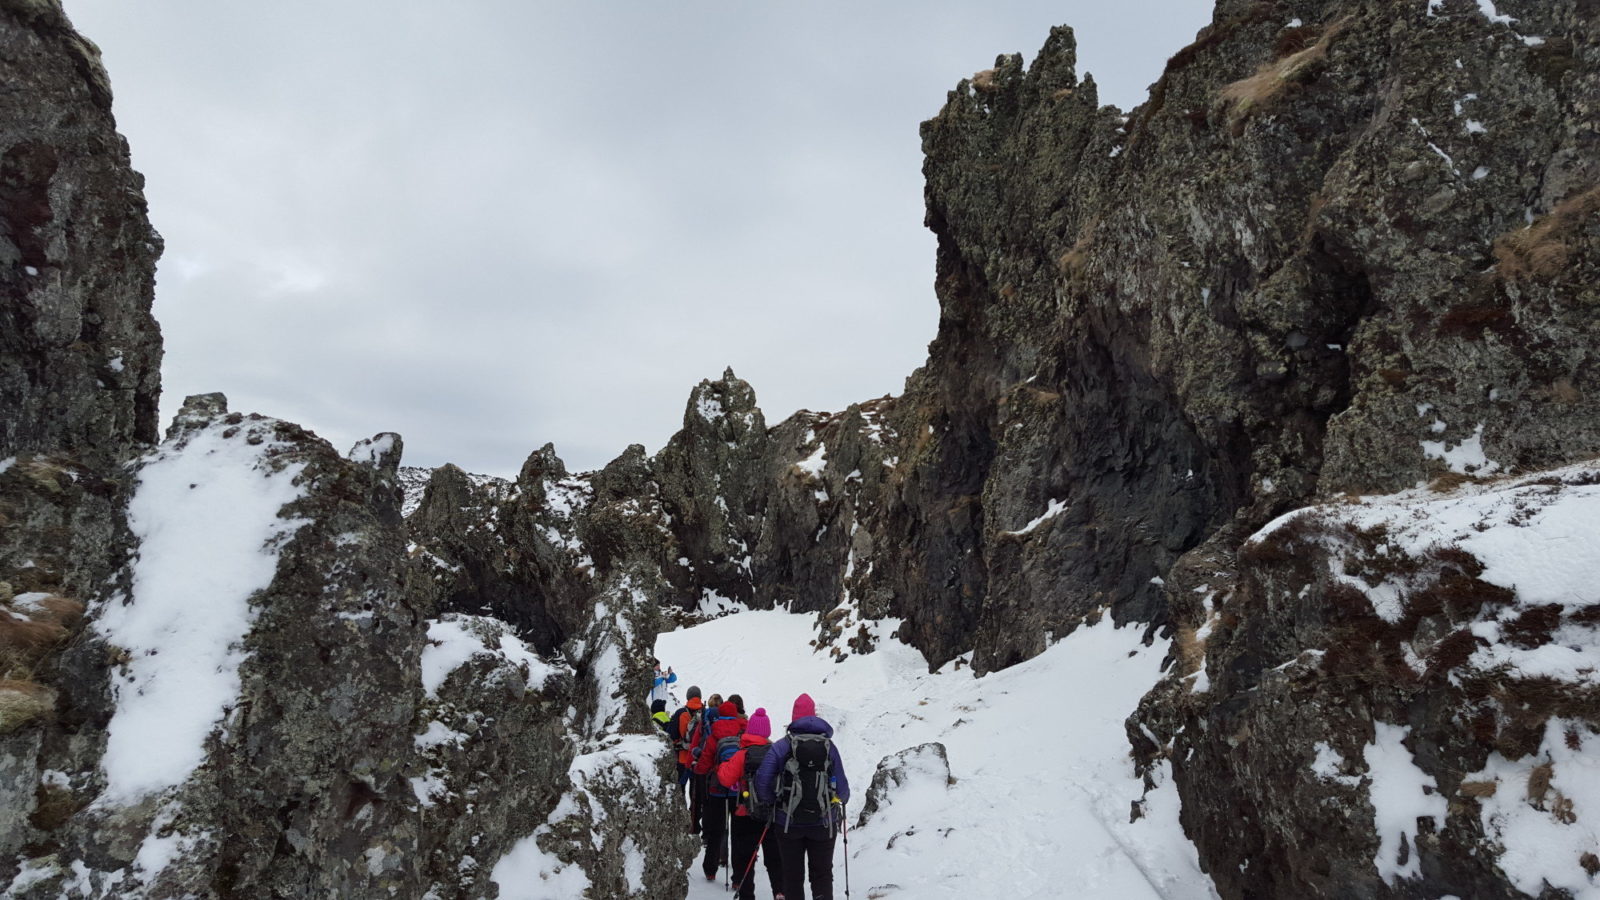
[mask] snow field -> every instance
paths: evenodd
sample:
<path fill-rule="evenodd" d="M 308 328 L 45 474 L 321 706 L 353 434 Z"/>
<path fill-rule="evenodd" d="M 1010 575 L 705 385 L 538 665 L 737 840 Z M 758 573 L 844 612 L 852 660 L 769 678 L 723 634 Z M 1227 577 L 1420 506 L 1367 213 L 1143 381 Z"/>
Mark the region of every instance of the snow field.
<path fill-rule="evenodd" d="M 898 622 L 878 622 L 879 650 L 836 663 L 811 648 L 814 617 L 775 611 L 746 611 L 658 637 L 655 655 L 679 672 L 678 697 L 693 683 L 706 693 L 741 694 L 747 712 L 766 707 L 779 737 L 799 692 L 812 694 L 820 716 L 830 722 L 852 787 L 851 822 L 858 816 L 880 758 L 932 740 L 947 747 L 952 783 L 916 774 L 864 826 L 848 833 L 851 894 L 884 898 L 1092 897 L 1143 898 L 1196 898 L 1216 896 L 1178 822 L 1176 791 L 1169 783 L 1146 797 L 1146 817 L 1129 825 L 1129 806 L 1141 796 L 1141 783 L 1133 774 L 1123 722 L 1158 676 L 1166 645 L 1141 646 L 1139 628 L 1115 629 L 1109 621 L 1080 629 L 1033 660 L 979 679 L 954 663 L 931 675 L 920 653 L 890 637 Z M 696 863 L 690 870 L 690 898 L 726 896 L 721 882 L 706 883 Z M 845 853 L 842 840 L 835 852 L 835 895 L 843 896 Z M 764 875 L 758 882 L 758 897 L 767 895 Z"/>

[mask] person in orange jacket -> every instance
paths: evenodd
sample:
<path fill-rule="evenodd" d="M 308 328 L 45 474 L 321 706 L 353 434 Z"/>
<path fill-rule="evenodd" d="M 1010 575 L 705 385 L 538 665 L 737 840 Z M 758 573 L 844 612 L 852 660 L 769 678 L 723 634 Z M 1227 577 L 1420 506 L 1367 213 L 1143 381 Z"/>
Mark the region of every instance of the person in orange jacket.
<path fill-rule="evenodd" d="M 755 900 L 755 882 L 752 871 L 758 850 L 762 855 L 774 897 L 783 900 L 782 873 L 777 831 L 769 828 L 770 815 L 760 807 L 752 793 L 753 776 L 770 747 L 771 724 L 764 708 L 759 708 L 750 716 L 737 753 L 717 766 L 716 777 L 723 786 L 735 791 L 737 798 L 731 829 L 731 864 L 738 900 Z"/>
<path fill-rule="evenodd" d="M 691 817 L 690 834 L 701 833 L 701 815 L 702 799 L 691 783 L 693 757 L 692 752 L 693 742 L 698 736 L 697 729 L 703 717 L 704 707 L 701 697 L 701 689 L 697 686 L 689 686 L 686 705 L 678 709 L 669 720 L 668 733 L 674 740 L 678 751 L 677 756 L 678 786 L 681 799 L 687 789 L 689 795 L 687 799 Z"/>

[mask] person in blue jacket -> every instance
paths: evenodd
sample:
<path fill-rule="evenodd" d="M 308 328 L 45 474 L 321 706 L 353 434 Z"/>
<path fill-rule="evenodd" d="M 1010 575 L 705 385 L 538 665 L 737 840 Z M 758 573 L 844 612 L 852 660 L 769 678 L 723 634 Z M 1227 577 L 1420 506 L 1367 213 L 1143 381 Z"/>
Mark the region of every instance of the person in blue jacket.
<path fill-rule="evenodd" d="M 670 705 L 670 699 L 668 686 L 676 682 L 677 677 L 670 666 L 663 672 L 659 659 L 654 659 L 654 679 L 652 688 L 647 698 L 647 703 L 653 704 L 657 700 L 662 701 L 663 705 Z"/>
<path fill-rule="evenodd" d="M 794 702 L 792 720 L 784 737 L 777 741 L 763 759 L 755 775 L 755 793 L 760 802 L 772 805 L 772 829 L 777 832 L 783 872 L 785 900 L 804 900 L 808 874 L 812 900 L 832 900 L 832 860 L 835 837 L 844 817 L 844 806 L 849 800 L 849 785 L 837 747 L 832 741 L 833 727 L 815 714 L 815 703 L 809 695 L 803 693 Z M 819 735 L 827 739 L 826 790 L 831 797 L 803 798 L 801 786 L 783 784 L 786 765 L 795 751 L 797 741 L 815 749 L 819 744 L 807 736 Z M 808 805 L 821 811 L 809 816 L 801 811 Z"/>

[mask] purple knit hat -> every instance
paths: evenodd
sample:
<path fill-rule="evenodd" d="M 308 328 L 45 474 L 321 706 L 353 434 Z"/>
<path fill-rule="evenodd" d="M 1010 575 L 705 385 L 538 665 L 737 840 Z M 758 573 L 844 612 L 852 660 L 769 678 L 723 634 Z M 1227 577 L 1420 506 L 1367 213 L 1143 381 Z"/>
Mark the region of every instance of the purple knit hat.
<path fill-rule="evenodd" d="M 794 703 L 792 711 L 792 721 L 816 715 L 815 703 L 807 693 L 802 693 L 797 698 Z"/>
<path fill-rule="evenodd" d="M 757 708 L 749 718 L 746 730 L 746 734 L 767 738 L 771 735 L 771 723 L 764 708 Z"/>

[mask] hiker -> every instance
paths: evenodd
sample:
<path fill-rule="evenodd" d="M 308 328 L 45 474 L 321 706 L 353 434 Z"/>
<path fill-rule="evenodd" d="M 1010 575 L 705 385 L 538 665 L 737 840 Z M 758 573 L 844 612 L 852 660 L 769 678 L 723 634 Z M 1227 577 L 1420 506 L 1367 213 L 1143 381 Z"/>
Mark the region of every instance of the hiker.
<path fill-rule="evenodd" d="M 686 792 L 691 821 L 689 834 L 699 834 L 701 830 L 700 795 L 696 790 L 692 774 L 692 750 L 704 712 L 700 687 L 691 685 L 688 689 L 686 705 L 675 712 L 669 721 L 668 732 L 678 748 L 678 785 L 681 803 Z"/>
<path fill-rule="evenodd" d="M 715 710 L 715 719 L 708 713 L 704 739 L 696 750 L 695 774 L 706 785 L 701 827 L 706 847 L 702 869 L 708 881 L 715 881 L 719 866 L 727 864 L 729 855 L 727 843 L 730 820 L 737 799 L 735 792 L 721 784 L 712 773 L 722 761 L 732 757 L 737 752 L 740 736 L 745 730 L 746 722 L 732 702 L 724 702 Z"/>
<path fill-rule="evenodd" d="M 832 900 L 832 857 L 836 831 L 841 825 L 849 795 L 848 781 L 836 746 L 832 743 L 833 728 L 816 714 L 813 699 L 803 692 L 795 701 L 786 735 L 775 743 L 760 764 L 755 777 L 755 792 L 759 802 L 773 805 L 772 829 L 777 830 L 783 878 L 783 896 L 788 900 L 805 900 L 804 889 L 808 874 L 813 900 Z"/>
<path fill-rule="evenodd" d="M 697 755 L 707 738 L 711 722 L 718 717 L 718 710 L 723 701 L 720 694 L 713 693 L 705 703 L 700 725 L 688 739 L 688 762 L 690 769 L 689 784 L 696 828 L 692 833 L 704 834 L 706 801 L 708 782 L 707 777 L 697 769 Z"/>
<path fill-rule="evenodd" d="M 755 900 L 754 865 L 758 851 L 762 856 L 774 897 L 782 900 L 784 895 L 777 829 L 770 827 L 771 809 L 759 803 L 752 793 L 754 776 L 761 762 L 770 750 L 771 723 L 764 708 L 757 708 L 749 718 L 738 752 L 717 767 L 717 777 L 723 785 L 736 791 L 737 799 L 731 827 L 731 870 L 739 900 Z"/>
<path fill-rule="evenodd" d="M 729 694 L 727 701 L 733 703 L 737 710 L 738 714 L 742 717 L 746 715 L 745 705 L 742 697 L 738 694 Z"/>
<path fill-rule="evenodd" d="M 674 737 L 670 727 L 670 716 L 666 711 L 666 701 L 662 699 L 657 699 L 652 702 L 651 709 L 651 718 L 667 737 L 670 741 Z"/>
<path fill-rule="evenodd" d="M 652 704 L 658 700 L 664 705 L 671 699 L 668 686 L 675 683 L 678 678 L 670 666 L 663 672 L 659 658 L 654 660 L 654 678 L 652 688 L 647 698 Z"/>

